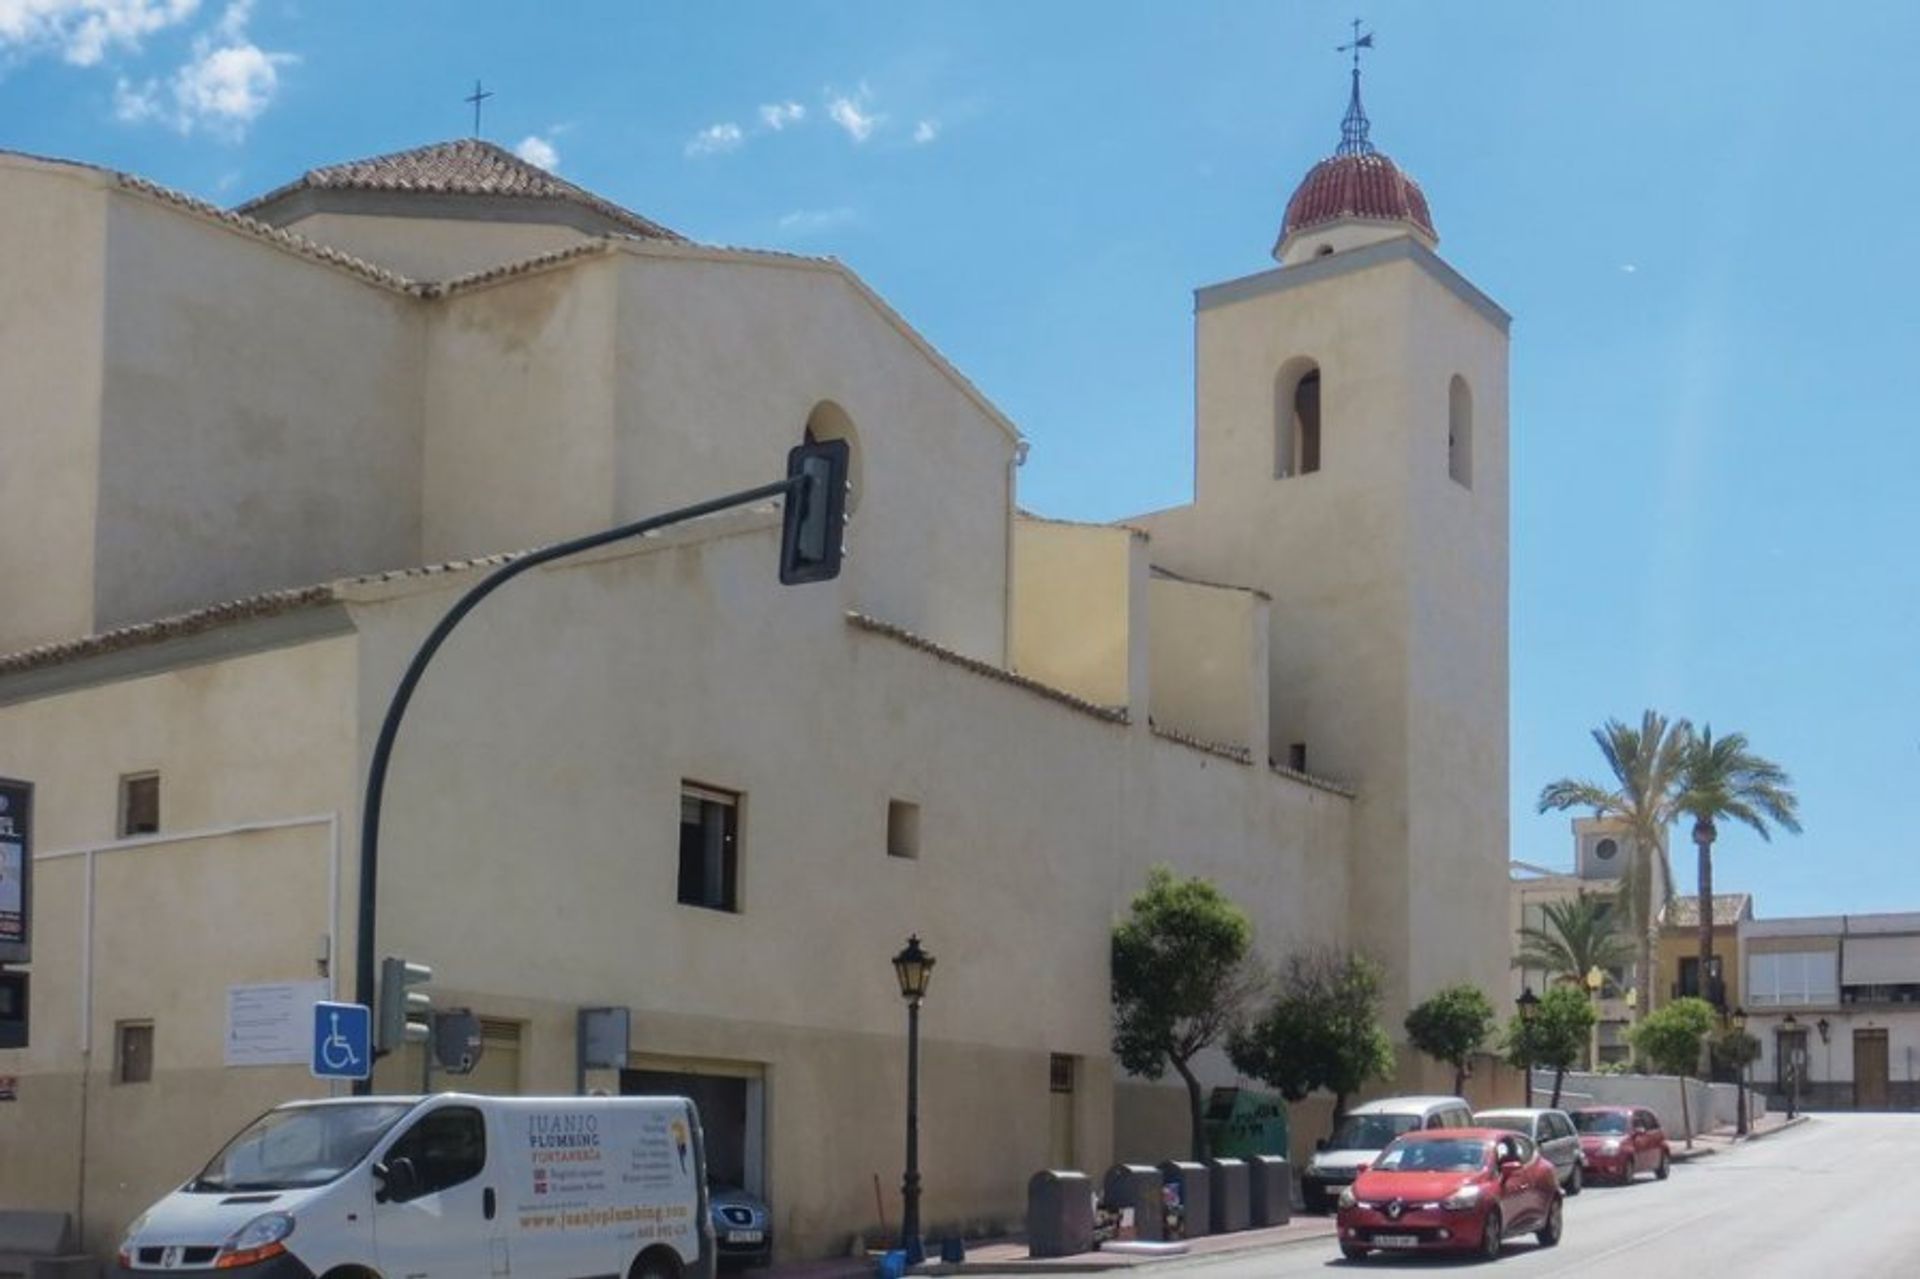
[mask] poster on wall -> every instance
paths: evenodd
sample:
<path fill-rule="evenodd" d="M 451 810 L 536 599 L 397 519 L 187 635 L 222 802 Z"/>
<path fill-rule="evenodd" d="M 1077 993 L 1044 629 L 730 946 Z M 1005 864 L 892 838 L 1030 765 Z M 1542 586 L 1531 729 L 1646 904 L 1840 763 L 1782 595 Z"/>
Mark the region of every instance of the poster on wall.
<path fill-rule="evenodd" d="M 25 963 L 31 960 L 31 878 L 32 872 L 31 817 L 32 785 L 26 782 L 0 778 L 0 963 Z"/>
<path fill-rule="evenodd" d="M 314 1005 L 330 997 L 330 983 L 320 980 L 232 986 L 228 987 L 227 1022 L 223 1061 L 226 1066 L 298 1065 L 309 1063 L 313 1047 Z"/>

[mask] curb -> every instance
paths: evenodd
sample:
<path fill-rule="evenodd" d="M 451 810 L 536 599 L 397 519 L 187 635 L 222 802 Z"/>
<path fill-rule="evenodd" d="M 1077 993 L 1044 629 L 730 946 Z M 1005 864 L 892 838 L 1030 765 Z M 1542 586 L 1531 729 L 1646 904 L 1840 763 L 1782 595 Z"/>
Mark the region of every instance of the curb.
<path fill-rule="evenodd" d="M 941 1276 L 991 1274 L 1059 1274 L 1080 1275 L 1138 1271 L 1150 1267 L 1157 1269 L 1236 1257 L 1261 1250 L 1332 1241 L 1337 1238 L 1337 1230 L 1330 1229 L 1324 1232 L 1304 1233 L 1296 1237 L 1247 1243 L 1244 1247 L 1227 1248 L 1152 1258 L 1122 1260 L 1116 1253 L 1113 1260 L 1039 1259 L 1023 1258 L 992 1262 L 927 1263 L 910 1269 L 907 1274 L 917 1276 Z"/>

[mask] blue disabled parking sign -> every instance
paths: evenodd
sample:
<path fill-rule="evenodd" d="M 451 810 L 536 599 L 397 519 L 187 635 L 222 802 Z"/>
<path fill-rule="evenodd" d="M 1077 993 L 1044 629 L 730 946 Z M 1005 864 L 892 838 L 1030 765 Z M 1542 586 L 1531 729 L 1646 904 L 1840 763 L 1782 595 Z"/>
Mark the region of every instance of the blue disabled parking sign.
<path fill-rule="evenodd" d="M 311 1074 L 320 1078 L 364 1079 L 370 1077 L 372 1065 L 370 1010 L 359 1004 L 320 1001 L 314 1004 L 314 1023 L 310 1062 Z"/>

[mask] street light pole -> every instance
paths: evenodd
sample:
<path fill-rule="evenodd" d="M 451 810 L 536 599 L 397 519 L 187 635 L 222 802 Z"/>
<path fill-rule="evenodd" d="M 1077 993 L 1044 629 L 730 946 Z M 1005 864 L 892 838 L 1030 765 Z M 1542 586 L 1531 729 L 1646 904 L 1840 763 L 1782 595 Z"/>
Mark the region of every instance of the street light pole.
<path fill-rule="evenodd" d="M 1747 1015 L 1743 1007 L 1737 1006 L 1730 1015 L 1731 1024 L 1740 1038 L 1740 1054 L 1736 1072 L 1737 1100 L 1736 1131 L 1739 1137 L 1749 1136 L 1749 1118 L 1747 1088 L 1748 1058 L 1748 1043 L 1746 1036 Z"/>
<path fill-rule="evenodd" d="M 844 517 L 844 489 L 850 454 L 844 440 L 799 445 L 789 453 L 787 478 L 545 547 L 510 560 L 467 591 L 442 617 L 412 657 L 390 699 L 371 756 L 362 813 L 358 865 L 354 1001 L 371 1009 L 375 994 L 378 849 L 382 801 L 393 748 L 400 724 L 425 669 L 458 624 L 486 597 L 518 575 L 560 559 L 711 514 L 777 497 L 786 499 L 781 557 L 782 582 L 822 580 L 839 572 L 840 529 L 826 526 Z M 354 1081 L 355 1095 L 371 1093 L 371 1077 Z"/>
<path fill-rule="evenodd" d="M 935 962 L 934 957 L 923 949 L 915 933 L 892 961 L 903 997 L 908 1004 L 908 1061 L 905 1169 L 902 1185 L 903 1205 L 900 1243 L 909 1265 L 917 1265 L 926 1259 L 921 1236 L 920 1207 L 921 1183 L 918 1154 L 919 1013 Z"/>
<path fill-rule="evenodd" d="M 1533 1067 L 1534 1050 L 1530 1030 L 1537 1007 L 1540 1001 L 1529 985 L 1524 987 L 1516 1002 L 1523 1029 L 1523 1041 L 1525 1045 L 1526 1105 L 1531 1110 L 1534 1100 Z"/>
<path fill-rule="evenodd" d="M 1594 1009 L 1594 1016 L 1590 1032 L 1589 1055 L 1589 1071 L 1598 1071 L 1599 1033 L 1598 1003 L 1605 983 L 1605 973 L 1597 965 L 1590 968 L 1585 975 L 1584 981 L 1590 1003 Z"/>

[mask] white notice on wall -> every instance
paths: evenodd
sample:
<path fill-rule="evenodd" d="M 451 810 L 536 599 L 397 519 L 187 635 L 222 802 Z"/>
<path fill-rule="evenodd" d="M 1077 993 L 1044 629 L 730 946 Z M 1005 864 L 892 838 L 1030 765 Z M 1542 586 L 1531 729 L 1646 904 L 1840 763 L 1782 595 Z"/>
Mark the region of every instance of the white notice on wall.
<path fill-rule="evenodd" d="M 304 982 L 229 986 L 224 1059 L 227 1066 L 300 1065 L 310 1061 L 314 1003 L 331 998 L 329 982 L 321 980 Z"/>

